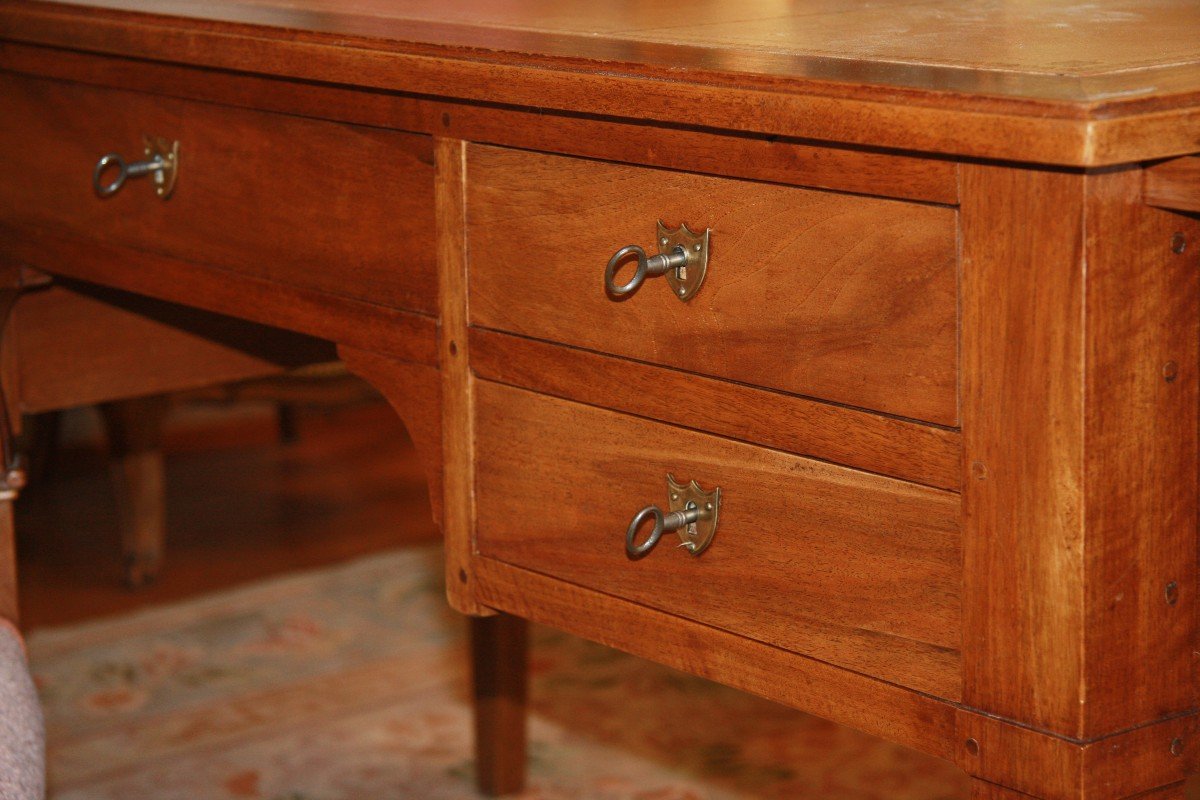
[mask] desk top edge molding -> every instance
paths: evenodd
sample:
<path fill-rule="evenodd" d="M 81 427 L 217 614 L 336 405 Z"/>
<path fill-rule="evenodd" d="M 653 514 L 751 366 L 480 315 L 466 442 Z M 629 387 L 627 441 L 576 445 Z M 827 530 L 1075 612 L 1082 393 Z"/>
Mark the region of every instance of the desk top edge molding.
<path fill-rule="evenodd" d="M 1183 155 L 1200 150 L 1200 62 L 1152 65 L 1105 74 L 1053 74 L 746 52 L 726 49 L 605 39 L 607 46 L 582 36 L 395 19 L 376 36 L 285 26 L 260 7 L 227 1 L 203 18 L 147 13 L 133 0 L 113 0 L 129 9 L 83 7 L 37 0 L 0 1 L 0 40 L 353 87 L 721 130 L 737 131 L 962 157 L 1074 167 L 1101 167 Z"/>

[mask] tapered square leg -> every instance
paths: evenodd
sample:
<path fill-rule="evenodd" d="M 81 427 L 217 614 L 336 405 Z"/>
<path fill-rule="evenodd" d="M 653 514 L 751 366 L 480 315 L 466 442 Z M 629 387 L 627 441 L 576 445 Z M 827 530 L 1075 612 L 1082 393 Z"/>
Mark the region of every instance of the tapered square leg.
<path fill-rule="evenodd" d="M 477 780 L 480 790 L 492 796 L 517 792 L 523 788 L 526 774 L 526 715 L 528 634 L 525 619 L 503 615 L 470 619 L 475 715 Z"/>

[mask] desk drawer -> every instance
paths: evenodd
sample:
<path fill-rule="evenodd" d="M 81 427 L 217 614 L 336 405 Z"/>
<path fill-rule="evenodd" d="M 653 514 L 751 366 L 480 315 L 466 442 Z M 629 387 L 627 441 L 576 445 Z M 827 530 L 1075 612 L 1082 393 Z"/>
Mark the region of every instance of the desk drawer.
<path fill-rule="evenodd" d="M 944 697 L 957 697 L 959 682 L 961 548 L 957 495 L 483 381 L 477 385 L 476 465 L 476 546 L 482 555 Z M 666 505 L 668 472 L 683 482 L 695 480 L 705 489 L 722 488 L 718 526 L 710 547 L 697 557 L 679 548 L 679 535 L 668 532 L 645 558 L 631 561 L 625 552 L 625 530 L 636 511 L 649 504 Z"/>
<path fill-rule="evenodd" d="M 6 176 L 0 187 L 0 215 L 8 225 L 28 225 L 395 307 L 431 313 L 436 311 L 436 277 L 433 240 L 432 143 L 427 137 L 87 86 L 0 74 L 0 168 Z M 92 170 L 100 157 L 114 151 L 130 161 L 141 159 L 145 134 L 179 141 L 179 169 L 173 194 L 166 201 L 157 197 L 152 177 L 131 179 L 114 195 L 102 200 L 92 188 Z"/>
<path fill-rule="evenodd" d="M 472 145 L 468 155 L 467 192 L 472 324 L 944 425 L 957 424 L 957 278 L 956 211 L 951 208 Z M 648 280 L 636 293 L 617 303 L 605 293 L 603 276 L 608 258 L 620 247 L 635 242 L 653 253 L 657 220 L 711 230 L 711 255 L 704 284 L 690 302 L 680 302 L 661 278 Z"/>

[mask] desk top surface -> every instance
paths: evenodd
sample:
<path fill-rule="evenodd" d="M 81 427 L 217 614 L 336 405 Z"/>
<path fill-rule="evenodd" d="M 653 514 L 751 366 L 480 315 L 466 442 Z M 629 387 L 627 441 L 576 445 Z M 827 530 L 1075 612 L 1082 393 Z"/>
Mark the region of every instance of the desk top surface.
<path fill-rule="evenodd" d="M 325 45 L 370 52 L 449 58 L 628 77 L 939 108 L 1037 120 L 1073 120 L 1083 124 L 1165 113 L 1200 117 L 1200 4 L 1192 0 L 711 0 L 187 0 L 89 0 L 86 5 L 0 0 L 0 37 L 172 60 L 203 61 L 172 46 L 162 32 L 189 27 L 206 35 L 288 45 Z M 1082 153 L 1076 158 L 1031 158 L 1062 163 L 1113 163 L 1135 153 Z M 214 66 L 254 67 L 243 56 L 236 64 L 222 61 Z M 762 131 L 805 136 L 804 129 Z M 587 103 L 577 100 L 572 110 L 588 112 Z M 1200 133 L 1192 132 L 1193 149 L 1200 149 Z M 83 22 L 104 23 L 85 33 Z M 132 43 L 135 28 L 143 34 L 136 48 Z M 385 88 L 410 89 L 400 80 Z M 678 121 L 704 125 L 701 117 Z M 1019 135 L 1036 135 L 1036 125 Z M 1095 140 L 1079 144 L 1095 150 Z M 111 32 L 123 24 L 123 37 Z"/>

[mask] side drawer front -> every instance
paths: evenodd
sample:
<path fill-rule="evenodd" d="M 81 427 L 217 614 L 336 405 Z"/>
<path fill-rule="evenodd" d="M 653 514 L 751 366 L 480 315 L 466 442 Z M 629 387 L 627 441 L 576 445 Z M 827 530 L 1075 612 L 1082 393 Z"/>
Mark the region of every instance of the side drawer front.
<path fill-rule="evenodd" d="M 477 392 L 476 491 L 479 554 L 943 697 L 959 696 L 959 666 L 961 551 L 957 495 L 482 381 Z M 718 530 L 710 548 L 697 558 L 678 548 L 677 534 L 665 534 L 658 547 L 642 560 L 630 561 L 625 552 L 624 531 L 636 511 L 649 504 L 665 505 L 667 474 L 723 491 Z"/>
<path fill-rule="evenodd" d="M 0 187 L 0 216 L 7 224 L 31 226 L 404 309 L 429 313 L 437 311 L 434 252 L 432 143 L 428 137 L 81 85 L 0 74 L 0 168 L 6 176 Z M 159 200 L 150 177 L 131 179 L 114 196 L 101 200 L 92 189 L 92 170 L 100 157 L 114 151 L 129 161 L 142 159 L 144 134 L 180 141 L 178 180 L 171 198 Z"/>
<path fill-rule="evenodd" d="M 467 188 L 472 324 L 943 425 L 957 424 L 957 212 L 950 208 L 473 145 L 469 150 Z M 637 293 L 616 303 L 604 292 L 604 266 L 622 245 L 640 244 L 653 254 L 657 220 L 712 230 L 711 257 L 704 285 L 686 305 L 674 297 L 663 279 L 649 279 Z"/>

